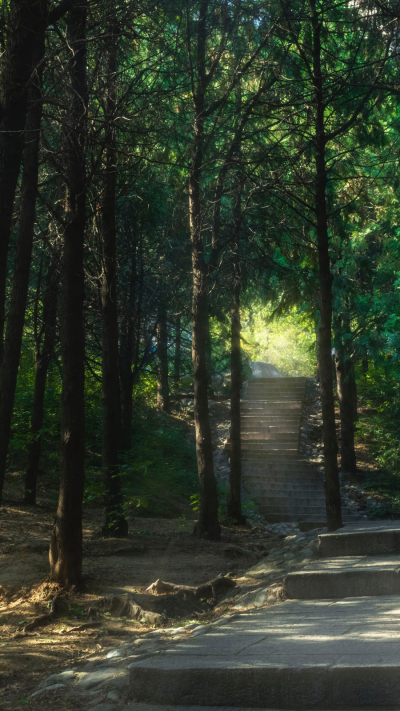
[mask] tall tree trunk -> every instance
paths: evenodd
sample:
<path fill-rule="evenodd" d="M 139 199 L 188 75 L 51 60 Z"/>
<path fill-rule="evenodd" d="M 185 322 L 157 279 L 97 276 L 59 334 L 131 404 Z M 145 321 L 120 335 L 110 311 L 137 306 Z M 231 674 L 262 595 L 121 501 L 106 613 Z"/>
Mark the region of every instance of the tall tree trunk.
<path fill-rule="evenodd" d="M 38 181 L 38 162 L 41 120 L 42 114 L 42 62 L 44 54 L 44 25 L 36 37 L 36 46 L 34 56 L 38 68 L 29 92 L 31 103 L 26 126 L 26 143 L 23 159 L 23 171 L 21 189 L 21 203 L 19 219 L 18 241 L 12 291 L 6 331 L 6 337 L 0 376 L 0 502 L 2 495 L 5 475 L 14 400 L 20 357 L 31 262 L 35 217 L 36 196 Z"/>
<path fill-rule="evenodd" d="M 84 368 L 85 346 L 83 321 L 84 287 L 84 240 L 86 220 L 86 167 L 85 163 L 87 107 L 86 64 L 86 38 L 87 0 L 79 0 L 67 14 L 67 39 L 71 54 L 69 72 L 71 89 L 70 112 L 65 132 L 66 158 L 66 169 L 68 186 L 66 223 L 64 233 L 64 251 L 62 271 L 62 284 L 61 343 L 63 374 L 61 410 L 60 485 L 58 506 L 50 546 L 50 576 L 63 584 L 71 585 L 80 583 L 82 572 L 82 503 L 84 484 L 84 461 L 85 453 Z"/>
<path fill-rule="evenodd" d="M 122 447 L 123 451 L 129 451 L 131 448 L 132 428 L 133 406 L 132 397 L 134 377 L 132 369 L 134 357 L 135 335 L 135 299 L 136 277 L 136 245 L 134 245 L 134 251 L 131 262 L 131 270 L 129 286 L 129 295 L 121 325 L 119 365 L 120 369 L 120 376 L 123 394 L 122 425 Z"/>
<path fill-rule="evenodd" d="M 346 347 L 348 339 L 344 337 L 350 333 L 350 326 L 347 314 L 338 314 L 335 318 L 335 358 L 337 390 L 340 411 L 341 433 L 341 472 L 352 473 L 357 471 L 355 450 L 354 443 L 355 423 L 354 404 L 354 367 Z"/>
<path fill-rule="evenodd" d="M 337 390 L 340 410 L 341 430 L 341 471 L 348 473 L 353 473 L 357 471 L 354 443 L 354 420 L 352 390 L 350 377 L 351 371 L 351 362 L 345 359 L 343 349 L 337 348 L 335 356 L 337 379 Z"/>
<path fill-rule="evenodd" d="M 175 342 L 174 365 L 174 379 L 175 389 L 178 390 L 180 382 L 180 373 L 181 351 L 181 314 L 177 314 L 175 322 Z"/>
<path fill-rule="evenodd" d="M 56 334 L 57 309 L 59 290 L 59 262 L 60 256 L 56 251 L 51 259 L 46 279 L 46 287 L 43 302 L 42 325 L 43 333 L 43 349 L 38 341 L 35 350 L 35 377 L 31 429 L 32 438 L 28 448 L 27 466 L 25 476 L 24 505 L 35 505 L 38 472 L 41 453 L 41 438 L 40 431 L 43 425 L 44 413 L 44 402 L 47 376 L 50 359 L 54 350 Z"/>
<path fill-rule="evenodd" d="M 200 537 L 207 537 L 212 540 L 219 540 L 221 531 L 218 519 L 218 497 L 214 469 L 211 432 L 208 405 L 208 379 L 206 359 L 207 313 L 207 277 L 208 269 L 203 257 L 202 218 L 200 185 L 203 157 L 205 87 L 206 37 L 206 23 L 208 7 L 208 0 L 201 0 L 197 29 L 197 84 L 193 98 L 194 104 L 194 133 L 189 181 L 189 207 L 192 254 L 193 287 L 192 296 L 192 317 L 193 321 L 192 340 L 192 357 L 194 376 L 194 415 L 196 439 L 196 451 L 201 495 L 198 520 L 194 529 L 194 534 Z"/>
<path fill-rule="evenodd" d="M 208 300 L 207 298 L 206 307 L 206 318 L 205 323 L 206 331 L 205 340 L 206 358 L 207 378 L 209 393 L 213 396 L 212 381 L 212 344 L 210 328 L 210 316 Z"/>
<path fill-rule="evenodd" d="M 230 440 L 231 444 L 230 459 L 230 475 L 227 502 L 227 515 L 238 523 L 245 523 L 241 508 L 241 409 L 240 404 L 242 381 L 242 369 L 240 335 L 241 328 L 240 317 L 240 303 L 241 281 L 238 230 L 234 230 L 238 233 L 233 248 L 233 283 L 231 309 L 231 417 Z"/>
<path fill-rule="evenodd" d="M 106 121 L 104 186 L 102 204 L 102 259 L 103 265 L 101 281 L 102 324 L 102 394 L 103 416 L 103 461 L 105 484 L 105 525 L 103 530 L 106 535 L 123 536 L 128 535 L 128 524 L 123 513 L 123 500 L 119 470 L 118 450 L 120 430 L 119 376 L 118 365 L 118 322 L 116 277 L 117 265 L 116 242 L 116 132 L 114 123 L 116 115 L 115 86 L 117 67 L 117 51 L 115 31 L 112 30 L 107 51 L 107 88 L 105 117 Z"/>
<path fill-rule="evenodd" d="M 170 412 L 170 399 L 168 373 L 168 343 L 167 314 L 165 301 L 163 298 L 158 312 L 157 329 L 157 404 L 163 412 Z"/>
<path fill-rule="evenodd" d="M 10 7 L 10 27 L 7 44 L 2 59 L 2 66 L 0 76 L 0 364 L 3 357 L 3 338 L 5 323 L 5 305 L 8 250 L 14 205 L 15 194 L 20 168 L 24 142 L 24 130 L 28 107 L 29 82 L 34 64 L 34 54 L 44 32 L 44 20 L 46 13 L 46 0 L 12 0 Z"/>
<path fill-rule="evenodd" d="M 318 343 L 320 387 L 322 409 L 325 470 L 325 484 L 327 523 L 329 532 L 342 527 L 341 502 L 337 455 L 337 443 L 335 425 L 331 348 L 332 344 L 332 285 L 333 279 L 330 267 L 329 243 L 326 202 L 326 188 L 327 180 L 325 156 L 324 102 L 321 66 L 321 24 L 317 14 L 315 0 L 310 0 L 313 35 L 313 63 L 316 118 L 316 163 L 315 190 L 320 283 L 321 305 L 321 314 Z"/>
<path fill-rule="evenodd" d="M 352 403 L 353 415 L 353 421 L 354 423 L 358 421 L 358 400 L 357 387 L 354 362 L 352 363 L 349 374 L 351 390 Z"/>

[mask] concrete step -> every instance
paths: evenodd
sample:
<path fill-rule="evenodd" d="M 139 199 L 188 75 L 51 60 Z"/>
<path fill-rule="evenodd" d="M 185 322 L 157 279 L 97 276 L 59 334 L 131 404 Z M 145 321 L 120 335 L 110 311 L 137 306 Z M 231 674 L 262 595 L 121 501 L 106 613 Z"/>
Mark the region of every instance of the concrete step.
<path fill-rule="evenodd" d="M 211 629 L 208 633 L 186 640 L 163 653 L 134 662 L 130 668 L 130 697 L 137 703 L 192 705 L 199 706 L 271 709 L 314 710 L 399 709 L 400 641 L 399 598 L 381 596 L 338 601 L 333 604 L 322 600 L 312 605 L 308 601 L 289 600 L 265 610 L 246 613 L 219 629 Z"/>
<path fill-rule="evenodd" d="M 291 442 L 298 442 L 298 432 L 275 432 L 273 431 L 269 432 L 268 429 L 263 431 L 255 431 L 247 432 L 242 430 L 241 435 L 241 439 L 251 437 L 262 442 L 263 441 Z"/>
<path fill-rule="evenodd" d="M 255 494 L 257 502 L 260 506 L 272 506 L 277 508 L 282 506 L 301 509 L 306 506 L 316 506 L 325 511 L 325 498 L 322 492 L 313 492 L 313 495 L 308 494 L 300 495 L 299 492 L 270 493 L 259 491 Z"/>
<path fill-rule="evenodd" d="M 264 488 L 274 494 L 280 493 L 282 495 L 288 494 L 289 495 L 307 495 L 308 492 L 314 492 L 319 495 L 320 493 L 324 491 L 323 487 L 310 483 L 309 484 L 300 482 L 298 484 L 288 483 L 283 483 L 279 480 L 275 482 L 268 482 Z M 250 480 L 243 476 L 242 480 L 245 487 L 249 484 L 249 489 L 253 486 L 263 486 L 263 484 L 257 484 L 259 482 Z"/>
<path fill-rule="evenodd" d="M 264 394 L 256 391 L 253 393 L 247 393 L 242 399 L 242 403 L 248 405 L 249 402 L 253 402 L 255 403 L 260 402 L 271 404 L 269 403 L 274 403 L 278 405 L 282 404 L 285 405 L 289 402 L 302 402 L 303 398 L 302 398 L 301 394 L 293 392 L 285 394 L 274 393 Z"/>
<path fill-rule="evenodd" d="M 287 424 L 285 425 L 260 425 L 255 423 L 243 422 L 241 429 L 241 435 L 254 434 L 258 434 L 261 438 L 268 434 L 270 437 L 282 435 L 292 435 L 295 439 L 299 439 L 299 428 L 294 425 Z"/>
<path fill-rule="evenodd" d="M 311 477 L 323 481 L 324 477 L 323 473 L 315 469 L 302 469 L 283 462 L 281 467 L 276 466 L 272 467 L 265 465 L 263 466 L 260 461 L 260 466 L 257 466 L 257 460 L 254 462 L 242 462 L 242 471 L 250 475 L 254 475 L 260 477 L 272 475 L 276 477 L 282 476 L 303 478 Z"/>
<path fill-rule="evenodd" d="M 281 504 L 275 504 L 271 505 L 267 503 L 262 504 L 258 502 L 258 497 L 253 494 L 254 500 L 259 504 L 260 512 L 268 518 L 270 514 L 295 514 L 299 517 L 304 515 L 316 517 L 326 517 L 325 504 L 321 502 L 321 505 L 305 505 L 303 506 L 295 503 L 285 502 Z"/>
<path fill-rule="evenodd" d="M 302 406 L 302 401 L 299 399 L 291 399 L 275 401 L 273 400 L 268 400 L 264 398 L 258 398 L 256 399 L 247 399 L 242 401 L 242 407 L 243 411 L 248 411 L 251 409 L 256 415 L 258 410 L 264 410 L 270 409 L 270 410 L 278 413 L 283 410 L 301 410 Z"/>
<path fill-rule="evenodd" d="M 245 445 L 245 449 L 249 450 L 260 451 L 278 450 L 285 449 L 294 449 L 298 450 L 297 443 L 298 445 L 298 440 L 292 438 L 287 441 L 285 439 L 277 440 L 271 440 L 260 438 L 256 440 L 244 441 Z"/>
<path fill-rule="evenodd" d="M 313 517 L 312 515 L 302 515 L 300 516 L 296 513 L 269 513 L 267 516 L 268 523 L 291 522 L 299 523 L 300 522 L 312 523 L 313 525 L 309 528 L 315 528 L 322 527 L 326 526 L 326 513 L 317 517 Z"/>
<path fill-rule="evenodd" d="M 266 416 L 264 419 L 257 416 L 243 415 L 241 421 L 242 429 L 253 427 L 274 427 L 287 426 L 299 428 L 300 426 L 300 415 L 283 415 L 279 417 L 275 416 Z"/>
<path fill-rule="evenodd" d="M 321 555 L 330 557 L 337 556 L 374 555 L 388 553 L 400 553 L 400 521 L 387 521 L 373 522 L 367 521 L 367 522 L 345 527 L 333 533 L 323 535 L 319 537 L 319 551 Z"/>
<path fill-rule="evenodd" d="M 256 461 L 260 460 L 269 462 L 271 459 L 275 459 L 282 458 L 282 452 L 266 452 L 248 449 L 243 456 L 244 461 Z M 291 460 L 297 461 L 299 457 L 298 451 L 291 456 Z"/>
<path fill-rule="evenodd" d="M 285 401 L 288 399 L 303 401 L 304 397 L 304 389 L 294 389 L 283 391 L 268 389 L 256 388 L 258 389 L 244 391 L 241 396 L 243 401 L 254 400 L 264 401 L 268 400 Z"/>
<path fill-rule="evenodd" d="M 305 599 L 328 599 L 350 597 L 392 595 L 400 595 L 400 556 L 396 554 L 382 556 L 349 556 L 327 559 L 306 567 L 311 569 L 289 573 L 285 580 L 285 590 L 288 598 Z"/>
<path fill-rule="evenodd" d="M 297 444 L 288 442 L 289 443 L 271 441 L 271 442 L 260 440 L 262 441 L 252 440 L 243 440 L 242 445 L 242 452 L 258 453 L 277 453 L 282 454 L 289 453 L 295 456 L 298 455 L 298 448 Z M 228 441 L 224 446 L 224 449 L 228 451 L 231 449 L 231 445 Z"/>
<path fill-rule="evenodd" d="M 320 481 L 306 480 L 305 482 L 301 480 L 296 480 L 294 483 L 288 479 L 283 481 L 280 479 L 271 479 L 264 481 L 250 480 L 244 477 L 243 480 L 243 484 L 248 491 L 254 491 L 254 493 L 268 493 L 277 490 L 284 492 L 292 491 L 296 494 L 301 491 L 311 491 L 323 496 L 325 490 L 323 485 Z"/>
<path fill-rule="evenodd" d="M 246 455 L 246 466 L 253 466 L 260 470 L 271 471 L 275 469 L 277 471 L 307 471 L 317 473 L 319 472 L 319 466 L 313 464 L 306 460 L 299 458 L 299 454 L 287 465 L 282 461 L 280 457 L 273 457 L 270 453 L 261 458 L 256 456 L 254 459 L 254 464 L 251 463 L 252 455 Z"/>
<path fill-rule="evenodd" d="M 320 527 L 326 526 L 326 513 L 317 517 L 313 517 L 312 515 L 301 515 L 290 513 L 286 514 L 278 513 L 268 513 L 267 517 L 268 523 L 287 522 L 291 522 L 313 524 L 307 526 L 307 530 Z M 347 514 L 342 512 L 342 518 L 344 522 L 352 523 L 358 520 L 357 516 L 351 513 Z M 302 531 L 302 527 L 300 526 Z"/>

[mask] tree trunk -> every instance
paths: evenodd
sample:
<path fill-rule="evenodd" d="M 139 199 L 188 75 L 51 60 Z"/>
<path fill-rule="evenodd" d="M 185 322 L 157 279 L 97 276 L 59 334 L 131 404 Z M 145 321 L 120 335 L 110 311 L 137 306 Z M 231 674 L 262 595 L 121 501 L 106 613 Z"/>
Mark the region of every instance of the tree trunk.
<path fill-rule="evenodd" d="M 328 531 L 334 531 L 342 526 L 340 489 L 337 456 L 337 441 L 336 437 L 331 353 L 332 341 L 332 285 L 333 279 L 330 268 L 329 243 L 326 202 L 326 188 L 327 180 L 325 160 L 324 101 L 321 68 L 321 45 L 320 41 L 321 25 L 315 9 L 315 0 L 310 0 L 313 34 L 313 60 L 316 120 L 316 161 L 315 190 L 320 283 L 321 305 L 321 314 L 318 343 L 320 387 L 323 422 L 326 508 Z"/>
<path fill-rule="evenodd" d="M 346 360 L 342 348 L 336 348 L 336 353 L 335 357 L 337 378 L 337 390 L 340 410 L 341 428 L 341 468 L 342 472 L 353 473 L 357 471 L 354 443 L 354 424 L 353 397 L 351 379 L 351 375 L 352 365 L 350 360 Z"/>
<path fill-rule="evenodd" d="M 21 202 L 18 233 L 18 241 L 10 306 L 7 320 L 6 337 L 0 376 L 0 502 L 2 495 L 5 475 L 14 400 L 20 358 L 31 262 L 35 217 L 36 196 L 38 181 L 38 162 L 41 120 L 42 114 L 42 69 L 41 64 L 44 53 L 44 26 L 36 36 L 37 43 L 34 54 L 38 69 L 29 92 L 31 103 L 26 126 L 26 144 L 23 160 L 23 171 L 21 189 Z"/>
<path fill-rule="evenodd" d="M 3 357 L 3 336 L 5 324 L 5 312 L 7 260 L 15 194 L 21 163 L 24 141 L 24 130 L 28 107 L 29 82 L 34 64 L 34 54 L 44 32 L 44 19 L 46 12 L 46 3 L 35 0 L 12 0 L 10 8 L 10 27 L 9 36 L 2 59 L 2 67 L 0 77 L 0 364 Z"/>
<path fill-rule="evenodd" d="M 129 287 L 129 295 L 124 316 L 122 320 L 120 338 L 120 355 L 119 360 L 120 376 L 123 394 L 122 429 L 122 447 L 123 451 L 127 451 L 131 450 L 133 406 L 132 397 L 134 376 L 132 370 L 134 355 L 135 325 L 135 298 L 136 276 L 136 246 L 135 244 L 131 264 L 131 271 Z"/>
<path fill-rule="evenodd" d="M 61 345 L 63 373 L 61 408 L 60 488 L 58 505 L 50 548 L 50 576 L 64 585 L 80 584 L 82 572 L 82 501 L 84 485 L 84 464 L 85 450 L 84 427 L 85 422 L 84 399 L 84 368 L 85 346 L 83 320 L 84 286 L 84 242 L 86 219 L 86 168 L 85 164 L 87 108 L 86 64 L 86 36 L 87 0 L 79 0 L 67 14 L 67 39 L 71 54 L 69 69 L 71 92 L 69 119 L 65 128 L 66 168 L 68 187 L 66 223 L 64 233 L 64 250 L 62 274 L 62 284 Z"/>
<path fill-rule="evenodd" d="M 189 181 L 189 206 L 193 280 L 192 307 L 193 328 L 192 333 L 192 357 L 194 377 L 194 415 L 196 439 L 196 450 L 201 496 L 199 511 L 199 518 L 194 528 L 194 534 L 200 537 L 207 537 L 212 540 L 219 540 L 221 531 L 218 519 L 218 497 L 214 469 L 211 432 L 208 405 L 208 378 L 206 362 L 207 309 L 207 277 L 208 269 L 203 256 L 202 221 L 200 182 L 203 160 L 205 73 L 206 51 L 206 22 L 208 7 L 208 0 L 201 0 L 197 25 L 197 61 L 198 73 L 196 90 L 193 97 L 194 105 L 194 133 Z"/>
<path fill-rule="evenodd" d="M 181 315 L 177 314 L 175 322 L 175 342 L 174 365 L 174 379 L 175 389 L 178 390 L 180 383 L 180 372 L 181 350 Z"/>
<path fill-rule="evenodd" d="M 351 391 L 352 402 L 353 416 L 353 421 L 354 423 L 358 421 L 358 401 L 357 388 L 355 370 L 354 363 L 352 363 L 349 374 L 350 379 Z"/>
<path fill-rule="evenodd" d="M 208 299 L 207 298 L 206 307 L 206 319 L 205 324 L 206 330 L 205 341 L 206 357 L 207 379 L 209 394 L 213 396 L 212 379 L 212 345 L 210 329 L 210 319 Z"/>
<path fill-rule="evenodd" d="M 241 509 L 241 409 L 240 404 L 242 381 L 242 370 L 240 336 L 241 327 L 240 318 L 240 295 L 241 289 L 240 258 L 238 252 L 238 239 L 234 247 L 234 269 L 231 311 L 231 417 L 230 440 L 231 444 L 230 457 L 230 475 L 227 502 L 227 512 L 229 517 L 239 523 L 245 522 Z"/>
<path fill-rule="evenodd" d="M 116 36 L 112 33 L 107 50 L 107 79 L 105 119 L 107 123 L 105 141 L 105 165 L 102 207 L 102 257 L 103 265 L 101 281 L 102 324 L 102 394 L 103 416 L 103 458 L 105 493 L 105 525 L 103 531 L 106 535 L 123 536 L 128 535 L 128 524 L 123 513 L 123 500 L 119 470 L 118 450 L 120 430 L 119 373 L 118 368 L 118 320 L 116 279 L 117 265 L 116 244 L 117 240 L 116 229 L 116 164 L 115 105 L 115 84 L 117 68 L 117 55 Z"/>
<path fill-rule="evenodd" d="M 44 336 L 43 349 L 39 341 L 35 349 L 35 376 L 31 430 L 31 441 L 28 448 L 27 466 L 25 476 L 25 487 L 23 503 L 27 505 L 35 505 L 37 480 L 41 453 L 41 438 L 40 431 L 43 425 L 44 411 L 44 402 L 49 362 L 54 350 L 56 335 L 57 308 L 59 289 L 59 254 L 55 253 L 51 260 L 46 279 L 46 288 L 43 301 L 43 312 L 42 317 Z"/>
<path fill-rule="evenodd" d="M 159 309 L 157 325 L 157 404 L 163 412 L 170 412 L 170 400 L 168 374 L 168 341 L 167 318 L 167 313 L 164 299 Z"/>

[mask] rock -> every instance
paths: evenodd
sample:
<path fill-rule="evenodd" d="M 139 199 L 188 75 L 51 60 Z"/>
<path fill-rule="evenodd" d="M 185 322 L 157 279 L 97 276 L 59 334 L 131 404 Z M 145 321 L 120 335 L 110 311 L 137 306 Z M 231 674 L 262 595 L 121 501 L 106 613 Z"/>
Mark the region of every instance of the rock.
<path fill-rule="evenodd" d="M 254 606 L 257 607 L 261 607 L 262 604 L 264 604 L 266 598 L 267 592 L 266 588 L 262 590 L 258 591 L 255 597 L 254 602 Z"/>
<path fill-rule="evenodd" d="M 128 686 L 128 677 L 125 673 L 125 675 L 120 675 L 114 678 L 111 682 L 108 687 L 111 690 L 117 691 L 121 691 L 126 687 Z"/>
<path fill-rule="evenodd" d="M 314 553 L 310 548 L 305 548 L 302 553 L 303 558 L 309 558 L 313 557 Z"/>
<path fill-rule="evenodd" d="M 210 628 L 208 625 L 202 625 L 195 627 L 193 631 L 192 632 L 192 636 L 198 636 L 198 635 L 206 633 Z"/>
<path fill-rule="evenodd" d="M 76 688 L 82 691 L 85 691 L 93 688 L 105 681 L 110 680 L 117 674 L 117 670 L 115 670 L 108 668 L 107 668 L 93 672 L 89 672 L 85 674 L 79 679 L 77 683 Z"/>
<path fill-rule="evenodd" d="M 111 690 L 107 695 L 107 699 L 108 699 L 111 701 L 118 701 L 120 696 L 118 692 L 115 690 Z"/>
<path fill-rule="evenodd" d="M 122 657 L 123 655 L 123 651 L 119 649 L 115 649 L 107 653 L 106 658 L 108 659 Z"/>
<path fill-rule="evenodd" d="M 31 697 L 32 698 L 42 694 L 46 692 L 52 691 L 56 689 L 61 689 L 66 687 L 64 686 L 66 685 L 58 683 L 60 684 L 53 684 L 49 686 L 43 687 L 45 688 L 40 689 L 32 694 Z"/>
<path fill-rule="evenodd" d="M 185 631 L 189 631 L 190 632 L 197 628 L 199 626 L 197 622 L 196 623 L 192 623 L 184 627 Z M 234 592 L 236 592 L 235 590 Z"/>
<path fill-rule="evenodd" d="M 107 703 L 103 703 L 99 705 L 90 709 L 90 711 L 116 711 L 117 707 L 113 704 Z"/>
<path fill-rule="evenodd" d="M 61 684 L 65 684 L 66 681 L 73 680 L 76 675 L 76 670 L 66 670 L 66 671 L 56 674 L 50 676 L 40 683 L 39 687 L 42 688 L 47 687 L 51 685 Z"/>

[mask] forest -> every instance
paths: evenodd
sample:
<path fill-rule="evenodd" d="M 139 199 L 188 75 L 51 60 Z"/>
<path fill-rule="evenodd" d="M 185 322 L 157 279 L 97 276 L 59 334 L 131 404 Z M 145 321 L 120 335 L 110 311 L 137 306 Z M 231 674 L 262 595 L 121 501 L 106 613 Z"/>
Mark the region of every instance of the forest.
<path fill-rule="evenodd" d="M 400 62 L 398 58 L 400 6 L 396 0 L 169 0 L 136 2 L 115 0 L 4 0 L 1 5 L 0 141 L 0 518 L 9 503 L 31 511 L 51 488 L 56 494 L 51 500 L 50 579 L 68 587 L 82 581 L 82 513 L 85 507 L 101 507 L 100 537 L 125 538 L 134 516 L 178 517 L 171 499 L 181 496 L 195 509 L 193 535 L 199 539 L 220 541 L 222 519 L 238 524 L 246 522 L 241 499 L 240 391 L 252 361 L 270 361 L 285 374 L 318 377 L 322 410 L 327 523 L 330 532 L 342 526 L 339 471 L 361 478 L 355 445 L 362 440 L 376 465 L 368 486 L 391 501 L 393 513 L 400 501 L 399 392 L 400 317 L 399 138 Z M 215 478 L 210 408 L 217 397 L 230 401 L 230 473 L 228 486 L 220 492 Z M 188 421 L 195 432 L 195 443 L 187 434 Z"/>

